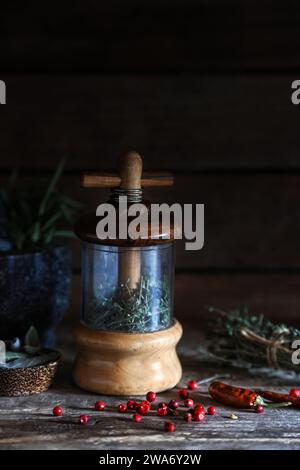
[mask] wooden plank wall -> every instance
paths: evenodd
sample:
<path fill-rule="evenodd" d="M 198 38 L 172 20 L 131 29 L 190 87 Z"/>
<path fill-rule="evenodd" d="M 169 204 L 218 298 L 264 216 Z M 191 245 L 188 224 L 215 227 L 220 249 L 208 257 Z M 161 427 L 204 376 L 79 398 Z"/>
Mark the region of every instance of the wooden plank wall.
<path fill-rule="evenodd" d="M 14 166 L 22 167 L 26 175 L 49 175 L 62 155 L 69 155 L 67 170 L 62 184 L 72 195 L 85 201 L 88 207 L 93 207 L 104 198 L 103 192 L 78 188 L 82 170 L 113 169 L 120 152 L 134 147 L 142 154 L 146 169 L 170 169 L 176 172 L 177 185 L 171 190 L 153 190 L 151 196 L 154 200 L 205 203 L 205 250 L 188 254 L 179 243 L 177 261 L 180 311 L 184 310 L 185 298 L 184 281 L 190 286 L 189 299 L 194 296 L 192 315 L 202 315 L 205 302 L 227 306 L 245 302 L 278 318 L 292 317 L 297 322 L 300 303 L 297 296 L 300 272 L 300 177 L 299 136 L 300 108 L 291 104 L 291 81 L 300 78 L 300 6 L 296 0 L 281 2 L 246 0 L 143 0 L 112 0 L 105 2 L 67 0 L 63 2 L 27 2 L 17 8 L 8 2 L 1 7 L 0 28 L 0 78 L 7 83 L 7 105 L 0 107 L 0 177 L 2 182 Z M 74 269 L 79 270 L 79 243 L 74 246 Z"/>

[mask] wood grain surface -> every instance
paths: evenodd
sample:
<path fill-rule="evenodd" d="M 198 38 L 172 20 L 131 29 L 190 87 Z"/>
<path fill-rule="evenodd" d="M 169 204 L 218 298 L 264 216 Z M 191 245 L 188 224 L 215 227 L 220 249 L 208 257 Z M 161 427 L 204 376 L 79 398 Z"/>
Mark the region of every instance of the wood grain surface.
<path fill-rule="evenodd" d="M 127 400 L 118 398 L 83 392 L 73 384 L 71 374 L 74 357 L 74 347 L 69 332 L 61 330 L 61 345 L 64 351 L 64 360 L 53 388 L 44 394 L 23 398 L 1 398 L 0 403 L 0 449 L 91 449 L 98 450 L 125 449 L 162 450 L 245 449 L 283 449 L 300 450 L 299 410 L 285 409 L 268 409 L 261 415 L 247 411 L 241 411 L 219 405 L 216 416 L 206 416 L 205 422 L 188 424 L 180 417 L 170 418 L 175 422 L 176 430 L 173 434 L 164 433 L 162 429 L 165 419 L 157 417 L 153 412 L 140 423 L 134 423 L 130 413 L 123 414 L 117 413 L 117 404 Z M 265 387 L 281 390 L 289 389 L 293 384 L 245 374 L 238 370 L 221 368 L 205 362 L 201 356 L 197 354 L 197 346 L 204 341 L 197 325 L 184 323 L 184 336 L 179 348 L 179 353 L 184 369 L 183 383 L 190 378 L 198 379 L 211 376 L 217 373 L 230 373 L 231 377 L 227 380 L 234 384 L 256 388 Z M 192 397 L 206 406 L 213 404 L 207 393 L 207 386 L 202 386 Z M 108 406 L 106 412 L 97 412 L 93 410 L 94 401 L 105 399 Z M 167 401 L 178 396 L 175 389 L 159 395 L 159 401 Z M 63 417 L 56 418 L 52 416 L 52 409 L 58 403 L 64 408 Z M 77 423 L 80 414 L 89 414 L 91 420 L 86 427 Z M 233 412 L 239 417 L 238 421 L 230 420 L 229 415 Z"/>

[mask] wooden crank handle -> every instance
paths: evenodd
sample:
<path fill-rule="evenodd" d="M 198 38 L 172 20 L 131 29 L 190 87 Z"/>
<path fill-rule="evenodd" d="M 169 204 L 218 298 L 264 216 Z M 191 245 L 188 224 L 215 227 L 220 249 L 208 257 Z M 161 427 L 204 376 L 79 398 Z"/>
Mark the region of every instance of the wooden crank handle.
<path fill-rule="evenodd" d="M 119 174 L 109 173 L 104 172 L 100 173 L 87 173 L 82 176 L 82 186 L 86 188 L 114 188 L 119 187 L 122 189 L 139 189 L 142 187 L 172 186 L 174 182 L 174 176 L 168 172 L 148 172 L 142 173 L 142 159 L 138 153 L 131 150 L 122 156 L 119 161 Z"/>
<path fill-rule="evenodd" d="M 120 186 L 121 182 L 121 178 L 117 174 L 101 172 L 102 173 L 91 172 L 83 174 L 81 186 L 87 188 L 115 188 Z M 169 172 L 143 172 L 141 179 L 141 187 L 166 187 L 174 185 L 174 175 Z"/>

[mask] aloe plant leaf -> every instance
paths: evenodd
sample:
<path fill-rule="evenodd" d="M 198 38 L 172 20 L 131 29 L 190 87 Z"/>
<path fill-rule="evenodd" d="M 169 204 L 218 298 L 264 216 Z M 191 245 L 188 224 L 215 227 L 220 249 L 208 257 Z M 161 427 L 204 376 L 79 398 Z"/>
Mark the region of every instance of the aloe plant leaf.
<path fill-rule="evenodd" d="M 45 211 L 49 198 L 57 183 L 63 171 L 65 165 L 66 159 L 62 158 L 52 178 L 40 205 L 39 211 L 39 215 L 43 215 Z"/>
<path fill-rule="evenodd" d="M 46 231 L 54 225 L 57 220 L 61 217 L 61 213 L 58 212 L 53 215 L 53 216 L 48 219 L 46 223 L 41 227 L 42 231 Z"/>
<path fill-rule="evenodd" d="M 37 221 L 34 226 L 32 232 L 31 238 L 33 242 L 33 243 L 37 243 L 40 240 L 41 236 L 41 228 L 40 223 L 41 222 Z"/>
<path fill-rule="evenodd" d="M 54 234 L 55 237 L 71 238 L 75 238 L 75 235 L 73 231 L 67 230 L 56 230 Z"/>
<path fill-rule="evenodd" d="M 83 204 L 81 202 L 74 200 L 71 198 L 63 194 L 61 194 L 61 196 L 64 202 L 70 206 L 74 208 L 79 209 L 83 207 Z"/>
<path fill-rule="evenodd" d="M 12 247 L 20 251 L 30 249 L 38 245 L 42 246 L 51 243 L 54 237 L 71 237 L 75 235 L 71 231 L 67 230 L 74 221 L 79 209 L 83 205 L 78 202 L 73 200 L 56 189 L 55 185 L 62 173 L 66 159 L 62 159 L 47 186 L 47 187 L 39 181 L 33 186 L 19 186 L 15 188 L 0 188 L 0 200 L 8 215 L 6 224 L 8 236 Z M 16 178 L 17 172 L 15 175 L 12 179 Z"/>
<path fill-rule="evenodd" d="M 53 239 L 55 235 L 55 227 L 51 227 L 51 228 L 46 235 L 44 240 L 45 244 L 49 244 Z"/>

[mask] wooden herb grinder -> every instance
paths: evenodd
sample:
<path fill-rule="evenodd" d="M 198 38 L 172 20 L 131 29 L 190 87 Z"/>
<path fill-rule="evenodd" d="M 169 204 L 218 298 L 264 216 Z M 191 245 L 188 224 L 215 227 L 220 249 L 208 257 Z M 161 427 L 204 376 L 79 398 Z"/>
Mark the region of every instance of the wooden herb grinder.
<path fill-rule="evenodd" d="M 78 351 L 73 374 L 75 381 L 81 388 L 98 393 L 117 395 L 144 395 L 148 390 L 161 391 L 174 387 L 180 381 L 182 370 L 176 351 L 176 346 L 182 334 L 182 328 L 178 321 L 173 319 L 174 247 L 174 227 L 165 228 L 161 221 L 156 224 L 150 223 L 151 203 L 143 199 L 143 187 L 168 186 L 173 185 L 173 177 L 166 173 L 142 173 L 142 158 L 135 152 L 129 152 L 120 159 L 118 174 L 84 174 L 83 184 L 84 188 L 111 188 L 110 207 L 115 210 L 117 224 L 114 236 L 110 233 L 107 238 L 97 238 L 96 226 L 103 218 L 94 213 L 86 214 L 80 219 L 75 228 L 76 235 L 83 241 L 82 256 L 82 323 L 74 330 Z M 139 207 L 146 216 L 146 230 L 142 235 L 133 237 L 129 228 L 134 219 L 132 212 L 133 207 Z M 124 216 L 123 200 L 127 203 L 126 216 L 127 224 L 125 234 L 121 234 L 120 228 L 121 212 Z"/>

